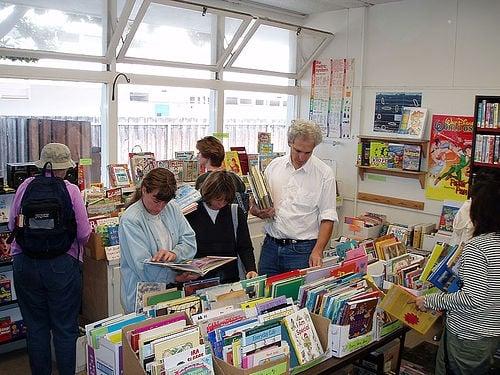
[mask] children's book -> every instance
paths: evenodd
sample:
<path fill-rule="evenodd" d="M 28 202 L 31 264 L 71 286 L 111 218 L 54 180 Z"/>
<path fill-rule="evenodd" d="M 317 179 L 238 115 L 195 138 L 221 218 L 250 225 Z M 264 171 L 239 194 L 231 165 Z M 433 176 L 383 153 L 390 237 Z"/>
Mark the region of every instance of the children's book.
<path fill-rule="evenodd" d="M 8 223 L 9 219 L 9 215 L 13 200 L 14 196 L 14 194 L 3 194 L 1 195 L 0 196 L 0 223 Z"/>
<path fill-rule="evenodd" d="M 388 152 L 388 144 L 384 142 L 376 141 L 370 141 L 370 154 L 369 158 L 370 166 L 377 168 L 381 168 L 383 169 L 387 168 Z"/>
<path fill-rule="evenodd" d="M 143 152 L 135 153 L 131 152 L 129 154 L 130 168 L 133 181 L 135 185 L 139 185 L 144 177 L 149 173 L 149 171 L 155 168 L 155 158 L 154 153 L 150 152 Z"/>
<path fill-rule="evenodd" d="M 11 253 L 11 245 L 7 243 L 7 239 L 8 239 L 11 233 L 12 232 L 4 232 L 0 233 L 0 262 L 4 262 L 12 260 Z"/>
<path fill-rule="evenodd" d="M 233 172 L 241 176 L 243 175 L 238 153 L 237 151 L 228 151 L 226 152 L 225 153 L 225 157 L 224 161 L 226 170 L 229 171 Z"/>
<path fill-rule="evenodd" d="M 304 364 L 313 360 L 321 356 L 323 352 L 316 330 L 314 326 L 308 310 L 304 308 L 283 318 L 291 342 L 299 364 Z"/>
<path fill-rule="evenodd" d="M 407 122 L 403 123 L 403 127 L 400 126 L 399 133 L 404 134 L 406 138 L 422 139 L 425 131 L 425 127 L 427 118 L 427 108 L 415 107 L 404 107 L 403 120 L 407 115 Z"/>
<path fill-rule="evenodd" d="M 441 213 L 438 230 L 441 230 L 451 232 L 453 231 L 453 222 L 456 215 L 463 203 L 463 202 L 448 201 L 444 201 Z"/>
<path fill-rule="evenodd" d="M 165 291 L 166 287 L 166 283 L 156 282 L 146 282 L 138 281 L 136 289 L 136 294 L 135 313 L 141 313 L 144 306 L 143 298 L 146 293 L 154 292 L 158 292 Z"/>
<path fill-rule="evenodd" d="M 164 168 L 170 170 L 174 175 L 177 183 L 183 182 L 183 176 L 184 162 L 181 160 L 159 160 L 161 161 L 156 161 L 156 167 L 160 168 Z"/>
<path fill-rule="evenodd" d="M 441 290 L 447 293 L 453 293 L 459 291 L 463 284 L 458 275 L 458 266 L 463 247 L 463 242 L 461 245 L 452 247 L 452 249 L 444 259 L 439 263 L 428 277 L 428 281 Z"/>
<path fill-rule="evenodd" d="M 231 151 L 236 151 L 238 154 L 239 160 L 240 162 L 242 175 L 247 175 L 249 171 L 249 162 L 248 155 L 244 146 L 232 146 L 234 147 L 230 147 Z"/>
<path fill-rule="evenodd" d="M 127 187 L 131 185 L 132 181 L 129 169 L 127 164 L 108 164 L 108 170 L 110 179 L 110 183 L 112 187 Z"/>
<path fill-rule="evenodd" d="M 416 296 L 400 286 L 395 285 L 390 288 L 386 295 L 379 304 L 380 307 L 393 316 L 421 334 L 425 334 L 436 321 L 441 313 L 432 311 L 424 312 L 417 309 L 416 304 Z"/>
<path fill-rule="evenodd" d="M 204 276 L 209 272 L 223 265 L 233 261 L 237 260 L 237 257 L 230 257 L 210 256 L 201 258 L 189 259 L 185 261 L 180 263 L 164 262 L 155 262 L 150 259 L 146 259 L 143 263 L 160 266 L 167 267 L 175 270 L 195 273 Z"/>
<path fill-rule="evenodd" d="M 404 170 L 415 171 L 420 171 L 421 159 L 421 145 L 413 145 L 405 144 L 404 146 L 402 166 Z"/>
<path fill-rule="evenodd" d="M 199 175 L 199 168 L 198 161 L 196 160 L 187 160 L 183 161 L 183 181 L 188 182 L 192 182 L 196 180 Z"/>
<path fill-rule="evenodd" d="M 403 160 L 404 146 L 403 144 L 389 143 L 387 149 L 388 149 L 387 162 L 387 168 L 400 169 L 404 168 L 403 167 Z"/>
<path fill-rule="evenodd" d="M 357 337 L 365 334 L 371 331 L 372 329 L 373 318 L 378 301 L 378 297 L 372 297 L 359 300 L 346 301 L 346 307 L 343 313 L 341 325 L 349 325 L 349 338 Z"/>

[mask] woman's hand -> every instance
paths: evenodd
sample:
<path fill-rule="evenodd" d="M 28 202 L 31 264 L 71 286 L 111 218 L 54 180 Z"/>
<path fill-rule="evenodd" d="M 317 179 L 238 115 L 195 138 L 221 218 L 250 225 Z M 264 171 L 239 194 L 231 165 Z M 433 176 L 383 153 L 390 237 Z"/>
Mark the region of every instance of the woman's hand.
<path fill-rule="evenodd" d="M 253 271 L 251 271 L 246 274 L 246 279 L 250 279 L 254 278 L 258 276 L 257 272 Z"/>
<path fill-rule="evenodd" d="M 425 305 L 425 297 L 421 296 L 420 296 L 418 297 L 417 297 L 415 302 L 416 304 L 417 309 L 424 312 L 428 310 L 427 309 Z"/>
<path fill-rule="evenodd" d="M 157 262 L 174 262 L 176 259 L 176 255 L 174 252 L 167 250 L 161 249 L 152 257 L 152 261 Z"/>
<path fill-rule="evenodd" d="M 200 275 L 195 273 L 189 272 L 184 272 L 177 274 L 175 277 L 176 282 L 183 282 L 192 281 L 197 279 L 200 278 Z"/>

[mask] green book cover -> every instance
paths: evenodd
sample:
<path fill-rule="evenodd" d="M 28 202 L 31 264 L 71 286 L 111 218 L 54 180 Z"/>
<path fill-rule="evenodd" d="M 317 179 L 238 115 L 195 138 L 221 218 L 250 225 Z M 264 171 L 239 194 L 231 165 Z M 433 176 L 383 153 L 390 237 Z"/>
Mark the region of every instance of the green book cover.
<path fill-rule="evenodd" d="M 282 280 L 273 283 L 272 288 L 272 297 L 285 296 L 288 298 L 292 298 L 295 302 L 298 297 L 299 289 L 304 283 L 304 276 L 294 278 Z"/>
<path fill-rule="evenodd" d="M 370 166 L 383 169 L 387 168 L 388 148 L 388 144 L 384 142 L 374 141 L 370 141 L 370 152 L 369 156 Z"/>
<path fill-rule="evenodd" d="M 145 305 L 148 306 L 156 305 L 156 304 L 180 298 L 182 298 L 182 291 L 178 290 L 174 290 L 176 291 L 171 291 L 159 294 L 155 294 L 155 295 L 148 297 Z"/>

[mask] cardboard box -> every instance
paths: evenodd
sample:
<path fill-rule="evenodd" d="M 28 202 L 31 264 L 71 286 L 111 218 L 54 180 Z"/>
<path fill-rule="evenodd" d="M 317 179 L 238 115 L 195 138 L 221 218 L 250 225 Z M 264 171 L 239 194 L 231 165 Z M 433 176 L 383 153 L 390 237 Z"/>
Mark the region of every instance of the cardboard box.
<path fill-rule="evenodd" d="M 98 260 L 106 260 L 106 255 L 101 235 L 92 231 L 89 239 L 85 247 L 86 249 L 86 254 L 93 259 Z"/>
<path fill-rule="evenodd" d="M 359 365 L 366 371 L 359 371 L 358 374 L 366 373 L 375 374 L 390 373 L 391 371 L 396 372 L 397 363 L 399 355 L 399 348 L 400 346 L 399 339 L 395 339 L 382 347 L 375 350 L 371 352 L 365 357 L 359 361 Z"/>
<path fill-rule="evenodd" d="M 371 227 L 361 227 L 354 225 L 343 223 L 342 235 L 347 237 L 351 239 L 360 240 L 371 238 L 373 239 L 378 237 L 382 226 L 381 224 Z"/>
<path fill-rule="evenodd" d="M 131 347 L 130 342 L 126 339 L 127 335 L 127 332 L 131 331 L 135 329 L 155 322 L 164 320 L 168 316 L 162 316 L 157 318 L 147 319 L 139 323 L 134 324 L 123 327 L 122 332 L 122 356 L 123 360 L 122 363 L 123 375 L 144 375 L 146 374 L 136 355 Z M 185 316 L 185 313 L 178 313 L 169 315 L 169 316 L 181 314 Z M 120 374 L 120 372 L 116 372 L 113 374 Z M 189 324 L 190 322 L 189 317 L 187 320 Z M 89 371 L 88 375 L 93 375 Z"/>
<path fill-rule="evenodd" d="M 338 358 L 342 357 L 370 344 L 374 339 L 373 330 L 363 335 L 350 339 L 349 338 L 349 325 L 344 326 L 332 324 L 330 320 L 316 314 L 311 314 L 322 345 L 326 335 L 326 351 L 327 349 L 326 357 L 328 358 L 333 356 Z M 374 317 L 374 323 L 376 318 Z"/>
<path fill-rule="evenodd" d="M 248 369 L 244 369 L 238 368 L 214 356 L 213 355 L 215 375 L 251 375 L 257 373 L 266 369 L 266 373 L 274 375 L 286 375 L 290 373 L 289 364 L 289 358 L 288 356 L 279 360 L 273 361 L 257 366 Z"/>
<path fill-rule="evenodd" d="M 84 287 L 82 293 L 82 316 L 85 322 L 94 322 L 105 318 L 111 315 L 108 309 L 108 286 L 107 265 L 107 261 L 103 260 L 96 260 L 85 255 L 83 265 L 83 283 Z"/>

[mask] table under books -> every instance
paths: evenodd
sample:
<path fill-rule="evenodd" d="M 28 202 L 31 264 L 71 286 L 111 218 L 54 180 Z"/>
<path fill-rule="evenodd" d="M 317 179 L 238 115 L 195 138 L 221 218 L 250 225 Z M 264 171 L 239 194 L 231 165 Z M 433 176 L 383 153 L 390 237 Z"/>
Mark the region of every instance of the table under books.
<path fill-rule="evenodd" d="M 339 370 L 350 364 L 354 363 L 356 360 L 364 358 L 371 352 L 381 347 L 395 339 L 399 339 L 400 342 L 399 353 L 396 366 L 396 374 L 399 374 L 401 359 L 403 353 L 406 333 L 411 329 L 403 325 L 402 327 L 383 337 L 379 341 L 375 341 L 368 345 L 341 358 L 332 357 L 316 365 L 301 373 L 306 375 L 331 374 L 335 371 Z"/>

